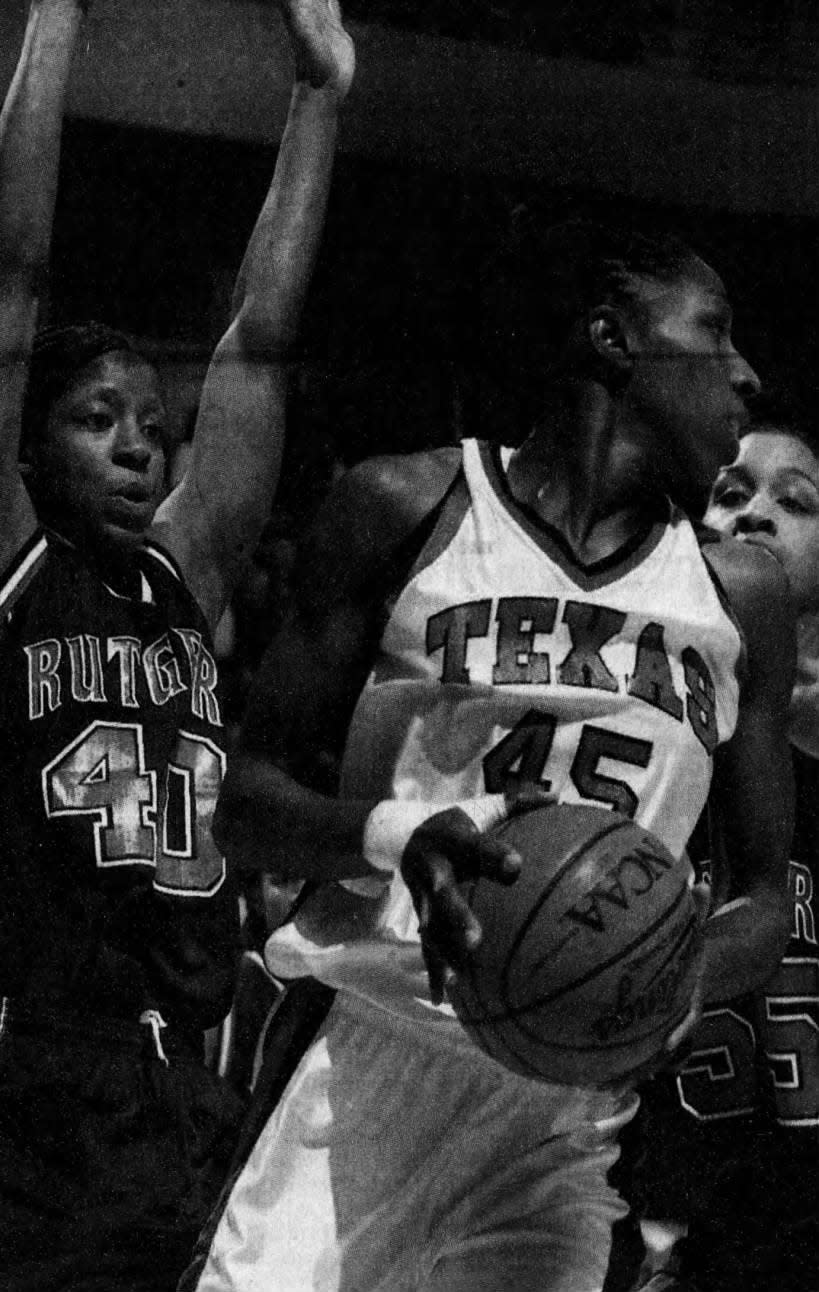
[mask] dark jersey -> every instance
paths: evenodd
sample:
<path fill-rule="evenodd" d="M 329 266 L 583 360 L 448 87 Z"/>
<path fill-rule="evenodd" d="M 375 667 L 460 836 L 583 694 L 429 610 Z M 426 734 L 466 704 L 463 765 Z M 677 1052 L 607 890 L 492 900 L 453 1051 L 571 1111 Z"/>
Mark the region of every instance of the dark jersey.
<path fill-rule="evenodd" d="M 791 935 L 786 953 L 774 977 L 752 998 L 709 1011 L 695 1036 L 694 1052 L 676 1081 L 682 1107 L 701 1122 L 741 1118 L 756 1113 L 786 1132 L 793 1151 L 817 1153 L 819 1129 L 819 943 L 815 902 L 819 897 L 819 761 L 793 750 L 796 791 L 796 823 L 789 872 L 789 888 L 792 905 Z"/>
<path fill-rule="evenodd" d="M 216 666 L 203 617 L 169 555 L 147 543 L 135 559 L 127 595 L 112 587 L 75 547 L 41 531 L 24 548 L 0 584 L 0 840 L 3 901 L 0 905 L 0 992 L 25 1013 L 89 1014 L 131 1019 L 151 1007 L 179 1025 L 207 1026 L 221 1018 L 229 1004 L 236 940 L 236 905 L 209 829 L 225 766 Z"/>
<path fill-rule="evenodd" d="M 786 953 L 774 977 L 752 996 L 707 1009 L 693 1037 L 693 1049 L 680 1073 L 659 1075 L 643 1089 L 641 1111 L 627 1139 L 622 1172 L 624 1189 L 639 1216 L 709 1222 L 716 1212 L 725 1210 L 725 1227 L 734 1226 L 737 1209 L 750 1215 L 753 1201 L 769 1209 L 776 1195 L 777 1205 L 793 1217 L 815 1207 L 819 1158 L 819 762 L 795 749 L 796 821 L 789 872 L 792 913 L 791 935 Z"/>

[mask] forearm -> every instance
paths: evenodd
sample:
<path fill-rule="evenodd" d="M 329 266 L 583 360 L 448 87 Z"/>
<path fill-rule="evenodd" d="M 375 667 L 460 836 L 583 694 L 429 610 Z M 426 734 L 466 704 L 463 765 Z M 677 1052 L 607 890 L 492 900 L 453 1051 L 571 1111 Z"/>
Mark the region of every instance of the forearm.
<path fill-rule="evenodd" d="M 190 467 L 184 480 L 155 518 L 211 624 L 215 624 L 261 534 L 277 483 L 284 440 L 287 369 L 320 239 L 331 175 L 338 97 L 332 88 L 316 89 L 298 81 L 271 188 L 258 219 L 238 277 L 232 321 L 215 352 L 202 389 Z"/>
<path fill-rule="evenodd" d="M 81 0 L 32 0 L 22 52 L 0 116 L 0 273 L 19 274 L 21 268 L 33 279 L 45 271 L 48 260 L 58 175 L 63 109 L 73 53 L 82 20 Z"/>
<path fill-rule="evenodd" d="M 363 857 L 363 831 L 374 801 L 336 799 L 312 791 L 267 760 L 238 755 L 233 758 L 219 800 L 214 821 L 214 836 L 221 850 L 240 870 L 263 870 L 282 880 L 318 879 L 324 882 L 374 873 Z"/>
<path fill-rule="evenodd" d="M 237 278 L 233 303 L 243 348 L 254 359 L 287 354 L 297 336 L 304 302 L 320 244 L 331 179 L 338 120 L 339 97 L 334 88 L 313 89 L 306 81 L 295 82 L 287 123 L 278 156 L 273 181 L 255 226 Z"/>
<path fill-rule="evenodd" d="M 703 986 L 705 1003 L 731 1000 L 755 990 L 771 977 L 784 955 L 789 933 L 789 915 L 786 904 L 767 888 L 764 892 L 742 897 L 726 904 L 707 920 L 705 927 L 705 960 Z"/>
<path fill-rule="evenodd" d="M 462 833 L 474 835 L 489 829 L 507 813 L 504 795 L 487 795 L 468 800 L 442 802 L 335 798 L 312 791 L 267 760 L 239 755 L 234 757 L 220 797 L 214 821 L 214 834 L 217 844 L 238 870 L 264 870 L 280 881 L 320 880 L 325 882 L 364 877 L 386 877 L 400 869 L 407 845 L 419 829 L 457 809 Z"/>

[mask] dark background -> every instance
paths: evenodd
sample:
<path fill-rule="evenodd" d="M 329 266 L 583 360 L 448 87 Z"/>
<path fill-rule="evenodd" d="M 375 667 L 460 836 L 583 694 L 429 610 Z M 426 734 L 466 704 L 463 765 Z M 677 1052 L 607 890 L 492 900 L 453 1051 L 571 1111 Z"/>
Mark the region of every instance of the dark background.
<path fill-rule="evenodd" d="M 337 164 L 324 242 L 309 300 L 303 331 L 305 408 L 343 441 L 346 457 L 452 439 L 454 433 L 515 431 L 518 387 L 504 343 L 514 320 L 489 286 L 493 258 L 521 213 L 544 224 L 568 214 L 631 214 L 675 226 L 721 270 L 735 306 L 737 343 L 765 379 L 784 385 L 810 404 L 816 399 L 818 349 L 816 316 L 819 263 L 816 222 L 785 217 L 618 203 L 606 195 L 366 162 L 342 156 Z M 230 287 L 275 165 L 275 149 L 81 122 L 67 123 L 53 257 L 50 314 L 52 322 L 96 316 L 161 344 L 165 354 L 205 362 L 226 322 Z M 524 308 L 538 309 L 524 294 Z"/>

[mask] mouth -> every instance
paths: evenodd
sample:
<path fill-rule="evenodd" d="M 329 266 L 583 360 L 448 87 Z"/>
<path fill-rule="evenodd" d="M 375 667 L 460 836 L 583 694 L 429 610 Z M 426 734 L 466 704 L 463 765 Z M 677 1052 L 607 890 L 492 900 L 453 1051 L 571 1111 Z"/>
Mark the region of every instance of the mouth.
<path fill-rule="evenodd" d="M 772 559 L 781 565 L 781 561 L 777 552 L 768 541 L 754 534 L 738 533 L 733 536 L 738 541 L 757 548 L 764 552 Z"/>
<path fill-rule="evenodd" d="M 136 529 L 146 526 L 152 518 L 156 507 L 155 499 L 152 494 L 141 489 L 119 491 L 109 496 L 107 509 L 112 518 L 127 528 Z"/>
<path fill-rule="evenodd" d="M 112 496 L 117 499 L 123 499 L 130 502 L 150 502 L 153 498 L 153 491 L 148 485 L 140 483 L 135 483 L 131 484 L 125 484 L 112 491 Z"/>

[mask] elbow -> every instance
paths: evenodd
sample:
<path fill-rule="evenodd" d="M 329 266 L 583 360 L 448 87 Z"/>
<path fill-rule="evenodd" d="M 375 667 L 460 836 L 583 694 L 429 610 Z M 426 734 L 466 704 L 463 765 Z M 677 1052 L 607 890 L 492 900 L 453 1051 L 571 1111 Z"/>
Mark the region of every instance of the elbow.
<path fill-rule="evenodd" d="M 272 299 L 266 294 L 248 291 L 237 304 L 234 313 L 236 339 L 243 356 L 263 362 L 286 361 L 296 337 L 296 329 L 288 324 L 278 301 Z"/>

